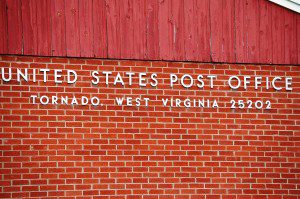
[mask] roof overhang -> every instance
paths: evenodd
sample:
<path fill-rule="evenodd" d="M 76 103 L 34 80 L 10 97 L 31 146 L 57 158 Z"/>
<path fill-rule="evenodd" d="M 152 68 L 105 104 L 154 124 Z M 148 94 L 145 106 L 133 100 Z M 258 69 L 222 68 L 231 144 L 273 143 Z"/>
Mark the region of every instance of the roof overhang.
<path fill-rule="evenodd" d="M 295 11 L 295 12 L 300 13 L 300 0 L 268 0 L 270 1 L 277 4 L 289 9 Z"/>

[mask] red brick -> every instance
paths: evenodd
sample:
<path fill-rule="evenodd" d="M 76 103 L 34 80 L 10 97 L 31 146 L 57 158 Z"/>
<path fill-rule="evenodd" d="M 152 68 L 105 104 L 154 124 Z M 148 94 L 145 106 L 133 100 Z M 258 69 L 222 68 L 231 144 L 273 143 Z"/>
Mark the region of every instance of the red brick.
<path fill-rule="evenodd" d="M 78 74 L 77 84 L 31 83 L 18 83 L 14 77 L 13 81 L 1 85 L 0 129 L 1 133 L 0 159 L 1 163 L 1 197 L 6 198 L 52 197 L 59 198 L 85 198 L 95 196 L 108 199 L 127 198 L 197 198 L 244 199 L 296 198 L 299 194 L 297 188 L 299 168 L 299 98 L 299 66 L 273 66 L 197 63 L 126 60 L 107 60 L 97 59 L 13 56 L 1 56 L 1 67 L 10 65 L 14 68 L 33 68 L 74 69 Z M 269 75 L 293 76 L 293 91 L 289 92 L 261 89 L 255 90 L 252 84 L 250 89 L 230 90 L 226 83 L 229 75 L 255 75 Z M 97 86 L 91 85 L 90 74 L 92 70 L 120 72 L 123 76 L 125 72 L 138 72 L 157 73 L 159 85 L 155 88 L 150 86 L 141 89 L 137 84 L 137 78 L 133 78 L 134 85 L 128 86 L 128 77 L 124 78 L 125 86 L 106 86 L 103 77 Z M 99 97 L 103 107 L 83 106 L 30 104 L 28 99 L 31 94 L 73 96 L 78 98 L 83 95 Z M 179 85 L 170 88 L 168 80 L 170 73 L 177 73 L 179 78 L 185 73 L 189 73 L 194 77 L 198 75 L 218 74 L 214 90 L 207 87 L 200 89 L 193 87 L 186 89 Z M 160 100 L 166 97 L 181 98 L 215 98 L 219 101 L 220 109 L 206 108 L 163 107 Z M 272 110 L 240 109 L 230 109 L 230 99 L 243 100 L 271 100 Z M 148 107 L 119 107 L 114 104 L 114 98 L 123 96 L 134 97 L 144 96 L 151 99 Z M 53 72 L 48 79 L 54 81 Z"/>

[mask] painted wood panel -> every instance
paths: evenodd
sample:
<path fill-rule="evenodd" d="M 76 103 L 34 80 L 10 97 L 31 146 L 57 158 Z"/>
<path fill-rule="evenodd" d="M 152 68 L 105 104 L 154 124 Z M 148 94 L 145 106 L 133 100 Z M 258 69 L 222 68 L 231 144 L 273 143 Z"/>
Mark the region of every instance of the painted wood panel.
<path fill-rule="evenodd" d="M 272 63 L 272 44 L 273 46 L 272 39 L 272 8 L 271 4 L 266 1 L 259 1 L 259 14 L 260 18 L 259 25 L 259 63 Z"/>
<path fill-rule="evenodd" d="M 211 28 L 211 57 L 213 62 L 235 62 L 234 43 L 235 45 L 234 32 L 234 0 L 221 1 L 215 0 L 211 0 L 210 3 Z"/>
<path fill-rule="evenodd" d="M 159 43 L 159 59 L 173 60 L 172 59 L 172 54 L 171 56 L 172 51 L 173 25 L 171 7 L 171 0 L 166 0 L 162 1 L 159 1 L 158 8 L 158 23 L 159 39 L 158 37 Z"/>
<path fill-rule="evenodd" d="M 208 0 L 203 0 L 201 1 L 195 1 L 195 8 L 194 12 L 196 16 L 195 17 L 196 21 L 194 23 L 197 28 L 196 35 L 195 39 L 196 37 L 195 43 L 198 42 L 198 46 L 194 46 L 198 49 L 198 56 L 192 61 L 202 60 L 206 62 L 207 62 L 211 61 L 210 50 L 211 27 L 210 22 L 210 15 L 211 14 L 206 11 L 209 10 L 210 6 L 210 1 Z"/>
<path fill-rule="evenodd" d="M 247 4 L 246 9 L 247 13 L 246 17 L 247 29 L 247 47 L 246 62 L 250 63 L 252 62 L 257 63 L 259 60 L 259 21 L 260 23 L 259 16 L 259 1 L 257 0 L 246 0 Z"/>
<path fill-rule="evenodd" d="M 297 52 L 298 60 L 297 64 L 299 64 L 300 62 L 300 33 L 299 35 L 300 31 L 300 17 L 297 17 Z"/>
<path fill-rule="evenodd" d="M 299 64 L 300 57 L 299 48 L 300 34 L 299 27 L 300 15 L 287 9 L 265 0 L 229 0 L 223 1 L 215 0 L 131 0 L 32 0 L 0 0 L 0 54 L 9 54 L 53 56 L 86 57 L 125 59 L 160 60 L 184 61 L 246 63 L 281 64 Z"/>
<path fill-rule="evenodd" d="M 146 1 L 146 59 L 154 60 L 158 58 L 159 56 L 159 32 L 157 24 L 158 24 L 158 6 L 159 4 L 157 0 L 150 0 Z"/>
<path fill-rule="evenodd" d="M 272 9 L 272 41 L 273 45 L 272 52 L 272 61 L 276 63 L 283 64 L 285 59 L 285 50 L 289 50 L 288 49 L 284 49 L 285 44 L 285 37 L 284 32 L 285 34 L 285 29 L 284 8 L 277 6 L 273 6 Z"/>
<path fill-rule="evenodd" d="M 245 20 L 247 13 L 247 8 L 246 3 L 248 2 L 241 0 L 235 0 L 235 40 L 236 58 L 236 62 L 241 63 L 247 62 L 247 58 L 246 60 L 247 54 L 247 50 L 248 46 L 247 39 L 248 35 L 247 28 L 247 24 Z"/>
<path fill-rule="evenodd" d="M 186 59 L 192 61 L 192 60 L 196 60 L 198 59 L 200 43 L 199 39 L 198 26 L 199 23 L 196 22 L 198 22 L 197 9 L 195 5 L 197 2 L 197 0 L 186 1 L 184 8 L 184 28 L 185 30 L 184 39 L 185 55 Z"/>
<path fill-rule="evenodd" d="M 6 5 L 6 1 L 4 0 L 0 0 L 0 33 L 0 53 L 3 54 L 8 53 L 7 38 L 8 38 L 7 31 L 7 24 Z"/>
<path fill-rule="evenodd" d="M 132 22 L 133 28 L 133 55 L 139 59 L 145 59 L 147 54 L 146 52 L 147 50 L 147 20 L 146 5 L 146 1 L 140 0 L 133 0 L 132 4 L 133 10 L 133 18 Z"/>
<path fill-rule="evenodd" d="M 51 33 L 52 41 L 51 45 L 52 55 L 55 56 L 66 56 L 66 31 L 65 12 L 65 0 L 51 0 Z"/>
<path fill-rule="evenodd" d="M 22 24 L 21 1 L 19 0 L 8 0 L 6 1 L 7 15 L 7 29 L 8 43 L 7 52 L 10 54 L 24 54 L 23 49 L 22 32 L 23 32 L 22 28 Z"/>
<path fill-rule="evenodd" d="M 93 12 L 92 14 L 93 6 L 93 1 L 91 0 L 83 0 L 85 1 L 80 0 L 79 3 L 79 23 L 80 43 L 80 56 L 83 57 L 93 57 L 94 53 L 94 48 L 93 37 L 94 39 L 93 30 Z"/>
<path fill-rule="evenodd" d="M 80 53 L 80 48 L 79 21 L 79 1 L 77 0 L 68 0 L 65 4 L 66 25 L 66 46 L 67 56 L 78 56 Z"/>
<path fill-rule="evenodd" d="M 94 0 L 93 3 L 93 33 L 94 37 L 93 39 L 94 53 L 94 57 L 107 57 L 107 12 L 106 5 L 105 1 L 96 1 Z"/>
<path fill-rule="evenodd" d="M 284 12 L 284 20 L 285 18 L 284 25 L 284 32 L 285 36 L 284 43 L 285 47 L 284 45 L 285 52 L 284 50 L 285 55 L 284 58 L 285 58 L 284 63 L 288 63 L 295 64 L 297 63 L 298 56 L 297 58 L 297 42 L 295 42 L 295 38 L 297 38 L 297 19 L 295 15 L 294 15 L 290 12 Z"/>
<path fill-rule="evenodd" d="M 51 55 L 52 47 L 51 45 L 52 41 L 52 36 L 51 17 L 51 0 L 39 0 L 35 3 L 37 3 L 37 30 L 38 34 L 37 38 L 38 46 L 38 54 L 36 55 L 49 56 Z"/>
<path fill-rule="evenodd" d="M 37 0 L 22 0 L 22 20 L 23 40 L 23 46 L 24 54 L 35 55 L 38 53 L 38 41 L 37 34 L 38 36 L 37 25 Z"/>
<path fill-rule="evenodd" d="M 172 60 L 184 60 L 185 58 L 184 38 L 185 29 L 184 28 L 184 1 L 182 0 L 173 0 L 171 5 L 172 25 L 173 33 L 171 38 L 172 44 L 171 55 L 172 53 Z"/>
<path fill-rule="evenodd" d="M 106 0 L 107 12 L 107 44 L 108 58 L 120 58 L 121 56 L 121 45 L 120 26 L 120 5 L 117 0 Z"/>
<path fill-rule="evenodd" d="M 120 8 L 120 14 L 119 12 L 120 18 L 120 23 L 119 28 L 120 26 L 120 32 L 118 33 L 118 37 L 120 37 L 121 57 L 128 59 L 134 56 L 134 40 L 133 35 L 134 37 L 133 30 L 134 27 L 133 22 L 133 0 L 123 0 L 121 5 Z"/>
<path fill-rule="evenodd" d="M 210 6 L 209 0 L 205 0 L 201 1 L 194 0 L 185 2 L 184 7 L 184 38 L 185 56 L 186 60 L 191 61 L 203 60 L 205 62 L 211 61 L 210 52 L 210 13 L 206 11 L 209 10 Z"/>

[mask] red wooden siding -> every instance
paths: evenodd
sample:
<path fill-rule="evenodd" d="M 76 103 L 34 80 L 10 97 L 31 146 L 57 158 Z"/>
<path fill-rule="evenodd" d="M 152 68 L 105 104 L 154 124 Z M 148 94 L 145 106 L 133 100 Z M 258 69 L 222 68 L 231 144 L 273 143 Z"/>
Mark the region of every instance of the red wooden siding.
<path fill-rule="evenodd" d="M 24 54 L 36 54 L 38 53 L 38 49 L 37 34 L 38 34 L 37 29 L 37 13 L 36 2 L 39 0 L 23 0 L 22 3 L 22 20 L 23 40 L 23 50 Z M 29 12 L 26 11 L 28 10 Z"/>
<path fill-rule="evenodd" d="M 8 0 L 7 2 L 6 0 L 6 6 L 7 26 L 7 41 L 8 39 L 7 48 L 7 53 L 12 54 L 21 54 L 25 52 L 23 52 L 22 39 L 22 31 L 23 33 L 22 27 L 21 6 L 21 1 Z"/>
<path fill-rule="evenodd" d="M 106 37 L 107 31 L 107 23 L 106 25 L 107 19 L 107 14 L 105 5 L 105 1 L 97 1 L 93 0 L 93 37 L 94 35 L 93 43 L 94 53 L 94 57 L 101 57 L 106 58 L 107 56 L 107 35 Z"/>
<path fill-rule="evenodd" d="M 51 24 L 51 0 L 37 0 L 37 24 L 38 36 L 37 34 L 38 55 L 42 55 L 44 56 L 51 55 L 51 48 L 52 50 L 51 41 L 52 43 L 51 33 L 52 29 Z"/>
<path fill-rule="evenodd" d="M 212 61 L 219 62 L 235 62 L 235 54 L 234 49 L 235 45 L 234 34 L 235 27 L 234 20 L 234 7 L 235 3 L 234 0 L 229 0 L 223 1 L 212 0 L 210 3 L 210 9 L 211 25 L 210 23 L 211 31 L 211 53 Z"/>
<path fill-rule="evenodd" d="M 77 0 L 67 0 L 69 1 L 65 2 L 66 26 L 66 38 L 67 52 L 67 56 L 75 56 L 79 54 L 80 54 L 80 45 L 79 26 L 79 1 Z"/>
<path fill-rule="evenodd" d="M 213 62 L 295 64 L 299 64 L 300 60 L 300 15 L 294 12 L 265 0 L 163 0 L 101 0 L 18 0 L 0 0 L 0 54 L 15 54 L 53 56 L 84 57 L 163 60 Z"/>
<path fill-rule="evenodd" d="M 8 53 L 7 44 L 7 23 L 6 8 L 6 4 L 5 0 L 0 0 L 0 32 L 0 52 L 1 54 L 6 53 Z"/>
<path fill-rule="evenodd" d="M 66 52 L 67 48 L 66 43 L 66 29 L 65 4 L 65 0 L 51 0 L 51 29 L 52 27 L 51 34 L 52 41 L 51 44 L 51 48 L 52 50 L 51 55 L 56 56 L 66 56 Z"/>

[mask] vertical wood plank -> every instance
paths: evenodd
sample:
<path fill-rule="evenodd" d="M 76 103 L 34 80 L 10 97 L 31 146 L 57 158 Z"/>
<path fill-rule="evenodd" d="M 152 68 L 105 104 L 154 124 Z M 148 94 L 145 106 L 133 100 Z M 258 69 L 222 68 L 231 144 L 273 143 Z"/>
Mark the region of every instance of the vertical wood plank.
<path fill-rule="evenodd" d="M 222 1 L 223 3 L 223 10 L 226 12 L 223 12 L 222 23 L 222 36 L 223 46 L 222 51 L 223 49 L 222 55 L 222 59 L 219 61 L 227 62 L 231 62 L 231 63 L 236 61 L 235 53 L 235 44 L 234 27 L 235 29 L 234 22 L 234 9 L 235 5 L 234 0 L 225 0 L 227 1 Z"/>
<path fill-rule="evenodd" d="M 92 0 L 79 0 L 79 26 L 80 32 L 79 30 L 80 36 L 80 41 L 81 57 L 93 57 L 94 54 L 93 49 L 93 44 L 94 46 L 93 39 L 93 17 L 92 12 L 93 8 L 93 4 Z"/>
<path fill-rule="evenodd" d="M 159 59 L 166 60 L 172 60 L 172 37 L 174 29 L 173 31 L 171 12 L 171 0 L 165 0 L 159 2 L 158 22 L 159 38 L 159 52 L 160 54 Z"/>
<path fill-rule="evenodd" d="M 222 42 L 222 27 L 223 9 L 222 2 L 219 2 L 215 0 L 211 0 L 210 2 L 211 30 L 211 55 L 212 61 L 221 61 L 223 47 Z"/>
<path fill-rule="evenodd" d="M 297 19 L 297 14 L 289 10 L 284 10 L 284 17 L 285 19 L 284 24 L 285 22 L 284 31 L 284 46 L 285 44 L 284 50 L 284 54 L 285 52 L 284 59 L 285 57 L 284 63 L 297 64 Z"/>
<path fill-rule="evenodd" d="M 196 33 L 198 34 L 197 41 L 198 39 L 198 44 L 197 49 L 198 47 L 198 53 L 197 60 L 201 60 L 206 62 L 211 61 L 210 52 L 210 11 L 209 13 L 210 4 L 209 0 L 205 0 L 199 1 L 196 0 L 195 3 L 196 11 L 195 15 L 199 14 L 197 15 L 199 16 L 194 18 L 198 21 L 194 21 L 194 24 L 197 28 Z"/>
<path fill-rule="evenodd" d="M 105 0 L 100 0 L 96 1 L 94 0 L 93 3 L 93 29 L 94 29 L 93 33 L 94 39 L 93 37 L 94 49 L 94 56 L 96 57 L 103 58 L 107 58 L 107 26 L 106 22 L 107 18 L 106 13 L 106 5 Z"/>
<path fill-rule="evenodd" d="M 7 28 L 7 20 L 6 5 L 6 1 L 4 0 L 0 0 L 0 33 L 0 54 L 7 54 L 8 52 L 7 39 L 8 41 Z"/>
<path fill-rule="evenodd" d="M 52 36 L 52 55 L 55 56 L 66 56 L 66 32 L 65 13 L 65 0 L 51 0 L 51 20 L 52 32 L 51 30 Z"/>
<path fill-rule="evenodd" d="M 223 1 L 221 2 L 215 0 L 211 0 L 210 2 L 211 30 L 211 53 L 212 61 L 219 62 L 221 62 L 222 58 L 222 53 L 224 48 L 222 38 L 222 28 L 223 22 L 222 24 L 223 18 Z"/>
<path fill-rule="evenodd" d="M 300 64 L 300 17 L 297 16 L 297 50 L 298 60 L 297 64 Z"/>
<path fill-rule="evenodd" d="M 299 60 L 298 62 L 298 57 L 300 53 L 299 54 L 298 48 L 300 48 L 299 42 L 300 44 L 300 38 L 298 39 L 296 38 L 300 35 L 300 31 L 298 30 L 297 29 L 298 20 L 300 19 L 300 15 L 298 13 L 294 13 L 293 11 L 293 21 L 292 30 L 294 37 L 293 35 L 291 43 L 292 47 L 291 64 L 300 64 Z"/>
<path fill-rule="evenodd" d="M 80 47 L 79 27 L 79 1 L 77 0 L 69 0 L 65 2 L 65 6 L 66 24 L 66 50 L 67 56 L 75 56 L 79 57 L 81 48 Z"/>
<path fill-rule="evenodd" d="M 184 9 L 184 15 L 185 13 L 184 20 L 185 20 L 184 24 L 185 34 L 184 38 L 185 50 L 185 60 L 193 61 L 197 61 L 199 60 L 207 62 L 210 61 L 210 23 L 209 0 L 197 1 L 199 0 L 189 1 L 185 2 Z"/>
<path fill-rule="evenodd" d="M 22 43 L 22 28 L 21 9 L 21 1 L 19 0 L 7 0 L 6 2 L 7 6 L 8 28 L 8 53 L 11 54 L 23 54 Z"/>
<path fill-rule="evenodd" d="M 117 0 L 106 0 L 107 8 L 107 34 L 108 40 L 107 38 L 108 52 L 108 58 L 120 58 L 121 53 L 120 52 L 121 47 L 120 30 L 120 3 L 116 3 L 119 1 Z"/>
<path fill-rule="evenodd" d="M 133 3 L 133 19 L 132 23 L 133 27 L 133 50 L 134 58 L 137 59 L 144 59 L 146 58 L 147 40 L 146 41 L 147 35 L 147 24 L 146 5 L 146 0 L 134 0 Z"/>
<path fill-rule="evenodd" d="M 37 14 L 37 31 L 38 55 L 49 56 L 51 55 L 51 50 L 52 36 L 51 31 L 52 33 L 51 24 L 51 0 L 38 0 L 37 2 L 36 0 Z"/>
<path fill-rule="evenodd" d="M 173 0 L 172 3 L 172 26 L 173 30 L 172 39 L 172 60 L 184 60 L 185 56 L 184 41 L 184 31 L 185 33 L 184 26 L 184 4 L 183 0 Z"/>
<path fill-rule="evenodd" d="M 235 62 L 234 45 L 235 41 L 234 36 L 234 0 L 227 1 L 223 1 L 211 0 L 210 4 L 211 22 L 211 53 L 212 61 L 219 62 Z"/>
<path fill-rule="evenodd" d="M 271 63 L 272 61 L 272 44 L 273 46 L 272 39 L 272 14 L 271 3 L 267 1 L 263 0 L 259 0 L 259 17 L 260 21 L 259 26 L 259 63 Z"/>
<path fill-rule="evenodd" d="M 121 39 L 121 58 L 123 58 L 127 59 L 132 57 L 133 55 L 134 57 L 133 51 L 134 53 L 133 43 L 134 39 L 133 38 L 133 9 L 132 4 L 133 4 L 132 0 L 123 0 L 121 3 L 120 1 L 118 2 L 120 5 L 120 31 L 119 36 Z"/>
<path fill-rule="evenodd" d="M 23 0 L 22 3 L 22 18 L 23 38 L 23 44 L 24 54 L 29 55 L 37 55 L 38 51 L 38 43 L 37 16 L 37 9 L 36 0 Z"/>
<path fill-rule="evenodd" d="M 198 9 L 198 5 L 196 8 L 195 3 L 197 3 L 197 0 L 192 0 L 194 1 L 188 1 L 185 3 L 184 10 L 184 21 L 185 19 L 184 25 L 185 31 L 184 38 L 185 52 L 185 56 L 186 60 L 191 61 L 196 61 L 198 57 L 200 44 L 199 45 L 201 37 L 200 39 L 198 32 L 198 23 L 194 23 L 199 21 L 198 20 L 198 15 L 197 13 Z"/>
<path fill-rule="evenodd" d="M 250 63 L 299 64 L 299 18 L 297 14 L 275 4 L 261 0 L 231 0 L 227 1 L 207 0 L 200 1 L 194 0 L 189 1 L 179 0 L 126 0 L 121 2 L 116 0 L 87 1 L 81 0 L 0 0 L 0 53 L 36 55 L 71 56 L 136 59 L 188 60 L 195 61 L 233 62 Z"/>
<path fill-rule="evenodd" d="M 147 30 L 146 37 L 146 45 L 147 47 L 146 58 L 151 60 L 158 59 L 159 55 L 159 39 L 158 20 L 158 1 L 156 0 L 147 0 L 146 2 L 147 6 L 146 11 L 147 20 L 146 25 L 146 32 Z"/>
<path fill-rule="evenodd" d="M 284 57 L 285 53 L 284 50 L 284 28 L 285 24 L 284 13 L 284 9 L 286 9 L 279 6 L 273 4 L 272 9 L 272 40 L 273 38 L 272 44 L 273 42 L 272 55 L 273 59 L 272 63 L 277 64 L 285 63 L 284 62 L 285 58 Z"/>
<path fill-rule="evenodd" d="M 246 1 L 238 0 L 237 0 L 235 2 L 235 13 L 236 35 L 236 42 L 235 46 L 236 44 L 235 50 L 236 48 L 236 60 L 238 63 L 242 63 L 245 62 L 246 59 L 247 49 L 248 44 L 246 39 L 247 37 L 247 29 L 245 20 L 247 12 L 246 11 Z"/>
<path fill-rule="evenodd" d="M 258 63 L 259 59 L 259 21 L 260 23 L 259 14 L 259 7 L 258 0 L 247 0 L 247 10 L 246 8 L 247 13 L 246 17 L 247 23 L 247 30 L 248 31 L 243 34 L 247 34 L 247 47 L 246 62 L 251 63 Z"/>

